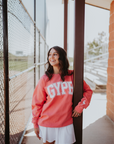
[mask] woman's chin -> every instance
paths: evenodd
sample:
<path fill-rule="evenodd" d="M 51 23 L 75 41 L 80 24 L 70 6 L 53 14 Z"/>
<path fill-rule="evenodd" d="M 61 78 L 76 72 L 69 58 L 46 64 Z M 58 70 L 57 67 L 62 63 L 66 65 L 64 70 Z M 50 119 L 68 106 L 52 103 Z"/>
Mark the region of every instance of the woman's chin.
<path fill-rule="evenodd" d="M 59 65 L 57 64 L 51 64 L 51 66 L 55 67 L 59 67 Z"/>

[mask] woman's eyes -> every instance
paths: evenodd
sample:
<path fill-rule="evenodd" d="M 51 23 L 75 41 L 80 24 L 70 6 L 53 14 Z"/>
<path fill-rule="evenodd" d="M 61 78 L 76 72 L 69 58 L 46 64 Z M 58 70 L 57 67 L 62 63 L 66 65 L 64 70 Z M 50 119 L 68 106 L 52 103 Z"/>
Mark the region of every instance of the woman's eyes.
<path fill-rule="evenodd" d="M 58 54 L 53 54 L 55 56 Z M 51 54 L 48 55 L 51 56 Z"/>

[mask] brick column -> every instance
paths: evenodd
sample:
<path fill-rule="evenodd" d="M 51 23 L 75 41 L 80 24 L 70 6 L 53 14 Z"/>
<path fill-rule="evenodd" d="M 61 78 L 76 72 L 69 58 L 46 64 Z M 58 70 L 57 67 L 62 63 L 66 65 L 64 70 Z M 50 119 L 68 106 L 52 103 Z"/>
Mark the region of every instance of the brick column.
<path fill-rule="evenodd" d="M 110 5 L 110 19 L 109 32 L 110 36 L 109 37 L 109 57 L 108 62 L 107 77 L 107 112 L 106 112 L 110 119 L 114 122 L 114 0 L 113 0 Z"/>

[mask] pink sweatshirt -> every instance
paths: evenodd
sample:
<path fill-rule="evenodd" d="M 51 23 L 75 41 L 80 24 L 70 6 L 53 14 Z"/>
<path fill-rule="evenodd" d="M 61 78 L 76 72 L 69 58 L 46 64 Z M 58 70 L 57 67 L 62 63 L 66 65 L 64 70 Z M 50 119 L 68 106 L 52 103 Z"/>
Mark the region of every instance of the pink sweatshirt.
<path fill-rule="evenodd" d="M 73 79 L 73 75 L 67 76 L 65 76 L 65 80 L 64 83 L 61 79 L 61 76 L 58 74 L 53 74 L 53 75 L 50 81 L 46 75 L 44 75 L 42 76 L 37 85 L 35 89 L 33 94 L 32 105 L 32 123 L 34 124 L 34 128 L 37 128 L 38 126 L 38 125 L 46 127 L 61 127 L 69 125 L 73 123 L 72 112 L 72 105 L 73 87 L 72 81 Z M 92 91 L 85 81 L 84 80 L 83 91 L 83 97 L 76 107 L 75 108 L 77 112 L 82 113 L 83 109 L 88 107 L 89 104 L 91 99 L 92 93 Z M 71 72 L 71 70 L 68 71 Z"/>

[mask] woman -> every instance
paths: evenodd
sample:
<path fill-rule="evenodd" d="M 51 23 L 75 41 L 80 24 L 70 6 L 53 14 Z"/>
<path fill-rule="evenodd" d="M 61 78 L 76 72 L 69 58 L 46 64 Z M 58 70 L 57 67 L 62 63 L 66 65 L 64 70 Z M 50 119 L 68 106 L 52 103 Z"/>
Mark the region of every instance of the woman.
<path fill-rule="evenodd" d="M 75 108 L 72 114 L 72 105 L 73 85 L 73 72 L 72 70 L 68 70 L 69 66 L 69 64 L 65 50 L 57 46 L 55 46 L 50 49 L 48 53 L 48 59 L 47 57 L 48 63 L 47 61 L 48 66 L 47 70 L 43 76 L 42 76 L 37 85 L 34 92 L 32 102 L 32 114 L 33 116 L 32 121 L 34 125 L 34 130 L 36 134 L 39 139 L 42 137 L 43 139 L 43 143 L 46 144 L 54 144 L 55 141 L 56 143 L 57 144 L 71 144 L 75 142 L 75 136 L 73 126 L 73 118 L 71 117 L 76 117 L 80 116 L 84 108 L 87 108 L 90 102 L 92 94 L 92 91 L 88 85 L 87 85 L 84 80 L 83 91 L 84 89 L 83 96 L 84 96 Z"/>

